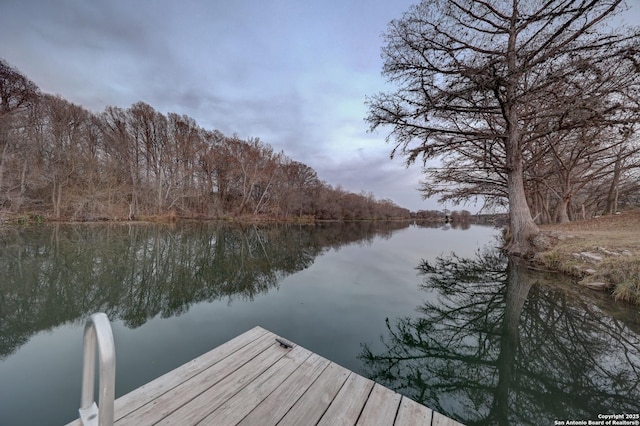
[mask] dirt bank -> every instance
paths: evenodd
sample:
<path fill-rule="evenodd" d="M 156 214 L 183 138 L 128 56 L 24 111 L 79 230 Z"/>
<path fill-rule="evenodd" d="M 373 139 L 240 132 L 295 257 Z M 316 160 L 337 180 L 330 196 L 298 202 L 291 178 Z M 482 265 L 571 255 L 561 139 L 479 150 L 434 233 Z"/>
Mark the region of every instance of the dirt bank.
<path fill-rule="evenodd" d="M 640 209 L 617 214 L 599 217 L 588 220 L 563 224 L 545 225 L 541 227 L 542 232 L 547 238 L 550 248 L 537 254 L 534 261 L 544 267 L 561 271 L 575 276 L 580 284 L 593 289 L 610 292 L 614 298 L 640 304 Z"/>

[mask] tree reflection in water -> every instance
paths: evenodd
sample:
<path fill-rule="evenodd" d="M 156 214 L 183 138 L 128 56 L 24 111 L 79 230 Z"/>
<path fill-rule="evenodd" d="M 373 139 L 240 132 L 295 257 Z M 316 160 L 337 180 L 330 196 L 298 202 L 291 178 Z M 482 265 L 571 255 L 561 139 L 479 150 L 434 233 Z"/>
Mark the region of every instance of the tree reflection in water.
<path fill-rule="evenodd" d="M 82 321 L 96 311 L 106 312 L 111 320 L 122 320 L 129 328 L 138 327 L 157 315 L 169 317 L 185 313 L 193 304 L 205 301 L 242 299 L 249 300 L 278 286 L 282 278 L 309 267 L 318 255 L 329 249 L 353 243 L 366 244 L 379 237 L 389 238 L 394 230 L 408 227 L 408 222 L 361 222 L 324 225 L 232 225 L 221 223 L 181 223 L 173 225 L 116 224 L 100 225 L 54 225 L 41 228 L 7 228 L 0 235 L 0 360 L 11 354 L 34 334 L 71 321 Z"/>
<path fill-rule="evenodd" d="M 427 302 L 417 309 L 419 316 L 386 322 L 388 334 L 382 338 L 383 350 L 378 354 L 366 343 L 360 356 L 369 377 L 461 422 L 471 425 L 488 425 L 553 424 L 554 419 L 597 419 L 598 413 L 640 413 L 640 339 L 633 326 L 606 314 L 588 297 L 571 295 L 552 283 L 552 277 L 528 269 L 492 250 L 486 250 L 470 260 L 453 256 L 439 258 L 433 263 L 423 262 L 418 268 L 424 276 L 424 289 L 437 294 L 437 301 Z"/>

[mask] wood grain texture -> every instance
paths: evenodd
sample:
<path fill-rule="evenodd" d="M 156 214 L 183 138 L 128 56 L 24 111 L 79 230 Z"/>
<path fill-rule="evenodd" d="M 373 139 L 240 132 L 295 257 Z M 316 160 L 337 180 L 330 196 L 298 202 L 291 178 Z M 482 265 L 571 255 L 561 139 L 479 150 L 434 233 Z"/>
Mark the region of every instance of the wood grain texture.
<path fill-rule="evenodd" d="M 246 416 L 251 412 L 253 408 L 259 405 L 293 373 L 312 353 L 305 349 L 298 346 L 289 353 L 279 360 L 271 367 L 256 379 L 227 401 L 206 418 L 202 420 L 201 425 L 236 425 Z"/>
<path fill-rule="evenodd" d="M 356 424 L 363 426 L 393 426 L 396 415 L 400 406 L 401 395 L 376 383 L 366 403 L 362 413 Z"/>
<path fill-rule="evenodd" d="M 130 413 L 151 402 L 165 393 L 197 375 L 213 365 L 235 353 L 239 350 L 261 338 L 267 341 L 272 334 L 261 327 L 255 327 L 250 330 L 219 346 L 197 358 L 184 364 L 177 368 L 117 399 L 114 405 L 114 420 L 118 425 L 117 421 Z M 66 425 L 69 426 L 83 426 L 78 419 Z"/>
<path fill-rule="evenodd" d="M 283 418 L 290 409 L 307 390 L 316 379 L 329 364 L 329 361 L 316 354 L 313 354 L 267 398 L 239 423 L 239 425 L 257 425 L 261 424 L 269 425 L 273 425 Z"/>
<path fill-rule="evenodd" d="M 283 356 L 286 350 L 274 343 L 242 366 L 244 367 L 228 375 L 214 385 L 203 390 L 197 397 L 190 400 L 171 413 L 155 424 L 162 425 L 178 425 L 182 426 L 195 425 L 210 414 L 217 408 L 258 377 Z M 183 391 L 192 391 L 189 387 Z"/>
<path fill-rule="evenodd" d="M 119 426 L 129 425 L 134 426 L 142 424 L 152 424 L 163 419 L 186 404 L 188 404 L 207 390 L 226 378 L 229 374 L 233 374 L 241 367 L 274 345 L 271 337 L 266 334 L 253 341 L 253 344 L 244 346 L 229 356 L 212 365 L 186 380 L 182 380 L 180 371 L 166 379 L 180 383 L 161 395 L 146 403 L 114 423 Z"/>
<path fill-rule="evenodd" d="M 434 411 L 433 414 L 432 426 L 465 426 L 461 423 L 457 422 L 457 421 L 437 412 Z"/>
<path fill-rule="evenodd" d="M 408 398 L 403 396 L 401 400 L 399 409 L 394 425 L 411 426 L 431 425 L 432 419 L 433 411 L 427 407 L 416 402 Z"/>
<path fill-rule="evenodd" d="M 116 426 L 133 425 L 244 425 L 316 425 L 329 426 L 364 425 L 406 426 L 413 425 L 459 426 L 459 423 L 420 404 L 352 372 L 292 342 L 291 347 L 281 345 L 277 340 L 282 338 L 258 326 L 116 400 L 115 405 Z M 80 420 L 76 420 L 66 426 L 81 426 Z"/>
<path fill-rule="evenodd" d="M 344 385 L 318 423 L 319 426 L 351 426 L 355 425 L 374 386 L 374 382 L 354 373 L 351 373 Z"/>
<path fill-rule="evenodd" d="M 348 370 L 334 363 L 330 363 L 329 365 L 295 404 L 278 424 L 280 426 L 315 425 L 331 403 L 346 380 L 350 373 Z"/>

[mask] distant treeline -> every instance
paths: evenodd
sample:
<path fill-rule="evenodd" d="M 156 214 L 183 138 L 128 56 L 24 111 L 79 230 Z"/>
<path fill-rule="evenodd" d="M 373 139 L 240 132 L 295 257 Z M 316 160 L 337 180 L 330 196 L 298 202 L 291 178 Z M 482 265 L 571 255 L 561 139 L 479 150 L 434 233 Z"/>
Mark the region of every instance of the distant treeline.
<path fill-rule="evenodd" d="M 258 216 L 287 220 L 293 218 L 331 220 L 410 218 L 410 212 L 387 199 L 379 200 L 371 193 L 353 193 L 320 180 L 314 169 L 289 157 L 256 138 L 245 139 L 202 128 L 190 117 L 173 113 L 165 115 L 141 101 L 126 109 L 110 106 L 97 115 L 60 97 L 41 93 L 36 85 L 16 69 L 0 59 L 0 218 L 21 215 L 58 220 L 127 220 L 175 217 L 198 218 L 220 218 L 244 216 Z"/>
<path fill-rule="evenodd" d="M 454 224 L 494 224 L 499 225 L 506 224 L 508 217 L 508 213 L 482 214 L 473 214 L 467 210 L 418 210 L 420 211 L 410 213 L 412 218 L 420 221 L 433 222 L 446 222 Z"/>

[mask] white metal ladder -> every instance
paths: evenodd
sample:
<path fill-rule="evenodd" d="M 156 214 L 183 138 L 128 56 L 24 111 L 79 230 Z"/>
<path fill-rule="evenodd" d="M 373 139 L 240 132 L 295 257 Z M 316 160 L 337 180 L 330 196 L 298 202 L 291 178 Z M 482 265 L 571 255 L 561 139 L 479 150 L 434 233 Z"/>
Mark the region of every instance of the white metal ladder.
<path fill-rule="evenodd" d="M 81 423 L 85 426 L 112 426 L 114 421 L 115 370 L 115 348 L 112 330 L 108 317 L 103 313 L 95 313 L 87 321 L 84 331 L 84 354 L 82 384 L 81 405 L 79 410 Z M 96 345 L 98 350 L 99 362 L 99 406 L 94 399 Z"/>

